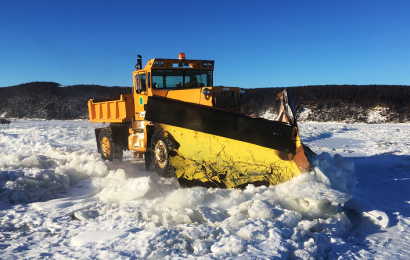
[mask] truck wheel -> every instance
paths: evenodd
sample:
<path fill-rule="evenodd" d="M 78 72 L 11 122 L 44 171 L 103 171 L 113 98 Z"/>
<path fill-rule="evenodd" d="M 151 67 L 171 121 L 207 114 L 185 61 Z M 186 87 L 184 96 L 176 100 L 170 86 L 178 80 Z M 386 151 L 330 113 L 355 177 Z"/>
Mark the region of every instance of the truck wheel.
<path fill-rule="evenodd" d="M 175 174 L 174 169 L 171 164 L 169 160 L 169 152 L 172 151 L 172 143 L 168 140 L 163 137 L 157 130 L 152 136 L 151 143 L 151 153 L 152 161 L 154 165 L 155 169 L 160 176 L 168 178 L 176 177 Z"/>
<path fill-rule="evenodd" d="M 103 159 L 104 160 L 108 160 L 112 161 L 113 159 L 117 159 L 121 161 L 123 156 L 123 149 L 122 145 L 115 145 L 114 140 L 113 142 L 112 131 L 108 128 L 104 128 L 106 129 L 102 129 L 99 135 L 100 149 L 100 153 Z"/>

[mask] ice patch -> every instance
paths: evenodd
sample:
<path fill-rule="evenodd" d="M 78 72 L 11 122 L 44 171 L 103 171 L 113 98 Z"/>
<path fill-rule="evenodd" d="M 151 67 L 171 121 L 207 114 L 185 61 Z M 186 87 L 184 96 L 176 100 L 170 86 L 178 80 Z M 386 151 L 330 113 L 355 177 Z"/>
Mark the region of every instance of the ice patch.
<path fill-rule="evenodd" d="M 267 218 L 273 218 L 274 216 L 274 214 L 271 208 L 272 208 L 272 206 L 267 204 L 267 203 L 260 200 L 255 200 L 252 204 L 252 206 L 248 209 L 248 213 L 250 217 Z"/>
<path fill-rule="evenodd" d="M 91 231 L 83 232 L 75 236 L 71 239 L 71 244 L 74 246 L 84 246 L 91 245 L 91 246 L 96 244 L 107 243 L 117 239 L 123 238 L 129 235 L 129 232 L 126 230 L 101 230 L 99 231 Z"/>
<path fill-rule="evenodd" d="M 166 198 L 165 203 L 167 205 L 170 207 L 175 207 L 175 208 L 179 207 L 184 208 L 190 208 L 194 207 L 198 205 L 205 200 L 205 196 L 207 193 L 207 189 L 202 187 L 193 187 L 195 188 L 185 189 L 180 189 L 176 190 Z"/>
<path fill-rule="evenodd" d="M 55 172 L 57 174 L 67 175 L 68 176 L 70 180 L 70 184 L 73 185 L 77 184 L 79 181 L 84 180 L 88 178 L 88 176 L 80 171 L 72 167 L 64 165 L 65 166 L 60 166 L 56 167 Z"/>
<path fill-rule="evenodd" d="M 245 251 L 246 249 L 245 245 L 242 239 L 230 236 L 223 236 L 221 239 L 211 246 L 211 251 L 218 254 L 227 253 L 235 255 L 238 255 Z"/>
<path fill-rule="evenodd" d="M 323 183 L 327 187 L 335 189 L 340 191 L 345 192 L 350 194 L 353 189 L 355 185 L 355 179 L 353 173 L 355 168 L 353 162 L 337 154 L 333 158 L 327 153 L 323 153 L 318 156 L 314 156 L 309 159 L 311 165 L 314 170 L 316 175 L 316 179 L 318 183 Z"/>
<path fill-rule="evenodd" d="M 389 219 L 386 213 L 378 210 L 374 210 L 370 211 L 361 213 L 363 214 L 363 216 L 367 217 L 377 225 L 381 226 L 383 229 L 387 228 L 389 223 Z"/>
<path fill-rule="evenodd" d="M 218 222 L 221 222 L 227 218 L 218 210 L 204 206 L 199 206 L 197 209 L 199 214 L 206 220 L 208 224 L 214 225 Z"/>
<path fill-rule="evenodd" d="M 113 170 L 106 178 L 100 178 L 93 181 L 95 185 L 96 185 L 102 189 L 98 195 L 100 199 L 104 201 L 109 202 L 129 201 L 137 199 L 143 196 L 150 190 L 151 186 L 151 181 L 150 177 L 146 177 L 134 178 L 126 179 L 124 170 L 120 169 L 114 172 Z"/>
<path fill-rule="evenodd" d="M 22 160 L 21 163 L 22 166 L 28 168 L 38 168 L 43 169 L 47 168 L 50 164 L 50 162 L 43 156 L 33 155 L 29 157 Z"/>

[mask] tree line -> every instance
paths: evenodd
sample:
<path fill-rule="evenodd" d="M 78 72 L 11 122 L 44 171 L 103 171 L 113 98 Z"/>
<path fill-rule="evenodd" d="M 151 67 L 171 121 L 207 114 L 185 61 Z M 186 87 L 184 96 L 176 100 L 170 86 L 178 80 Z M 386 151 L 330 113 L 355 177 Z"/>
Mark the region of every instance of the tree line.
<path fill-rule="evenodd" d="M 0 88 L 0 115 L 12 118 L 24 118 L 55 119 L 64 120 L 71 119 L 88 118 L 88 110 L 87 103 L 89 99 L 110 98 L 114 99 L 119 97 L 120 94 L 132 94 L 132 87 L 108 87 L 97 85 L 83 85 L 63 86 L 54 82 L 32 82 L 9 87 Z"/>
<path fill-rule="evenodd" d="M 0 88 L 0 113 L 3 117 L 18 118 L 67 119 L 88 118 L 88 110 L 87 103 L 89 99 L 116 99 L 122 94 L 132 94 L 132 87 L 109 87 L 98 85 L 81 85 L 63 86 L 54 82 L 32 82 L 9 87 Z M 341 116 L 335 118 L 342 120 L 354 116 L 356 106 L 364 109 L 378 106 L 390 108 L 391 117 L 397 122 L 404 122 L 410 118 L 410 86 L 402 85 L 313 85 L 287 88 L 291 95 L 298 113 L 307 107 L 319 111 L 332 108 L 333 114 L 340 112 Z M 241 112 L 251 116 L 259 114 L 265 111 L 274 109 L 276 95 L 285 88 L 257 88 L 253 89 L 247 89 L 241 99 Z"/>
<path fill-rule="evenodd" d="M 356 105 L 362 107 L 377 107 L 375 106 L 387 107 L 400 113 L 404 113 L 410 109 L 410 86 L 402 85 L 312 85 L 310 86 L 289 87 L 287 89 L 291 95 L 296 107 L 297 112 L 303 108 L 301 107 L 310 106 L 315 108 L 328 107 L 337 107 L 349 105 Z M 250 115 L 264 111 L 275 106 L 276 95 L 285 88 L 259 88 L 257 89 L 247 89 L 241 101 L 241 111 L 246 114 Z"/>

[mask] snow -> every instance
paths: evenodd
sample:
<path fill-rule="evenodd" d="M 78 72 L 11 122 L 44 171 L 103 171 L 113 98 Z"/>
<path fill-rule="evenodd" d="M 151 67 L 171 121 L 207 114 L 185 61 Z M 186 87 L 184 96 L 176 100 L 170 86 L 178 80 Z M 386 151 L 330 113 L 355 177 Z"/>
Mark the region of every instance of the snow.
<path fill-rule="evenodd" d="M 115 239 L 118 238 L 123 238 L 129 235 L 129 234 L 130 233 L 125 230 L 109 230 L 108 233 L 105 229 L 104 231 L 91 231 L 83 232 L 75 236 L 71 239 L 71 245 L 76 246 L 85 246 L 88 244 L 94 245 L 98 243 L 100 244 L 106 242 L 110 242 Z"/>
<path fill-rule="evenodd" d="M 270 120 L 276 120 L 278 116 L 278 115 L 274 109 L 269 109 L 259 114 L 259 117 L 262 118 Z"/>
<path fill-rule="evenodd" d="M 388 119 L 387 116 L 389 108 L 382 107 L 376 106 L 368 111 L 367 119 L 367 123 L 384 123 L 389 120 Z"/>
<path fill-rule="evenodd" d="M 298 121 L 303 122 L 308 120 L 310 114 L 312 114 L 312 110 L 309 108 L 303 107 L 302 111 L 298 114 Z"/>
<path fill-rule="evenodd" d="M 79 121 L 17 121 L 4 128 L 0 128 L 0 242 L 1 258 L 8 259 L 48 258 L 59 259 L 131 259 L 189 258 L 210 259 L 353 259 L 406 259 L 409 252 L 410 236 L 410 198 L 408 190 L 410 165 L 409 135 L 410 125 L 378 125 L 323 123 L 304 123 L 299 125 L 302 141 L 319 155 L 309 158 L 313 170 L 300 175 L 288 182 L 272 187 L 248 185 L 244 190 L 231 189 L 181 188 L 176 180 L 161 178 L 154 172 L 146 172 L 143 160 L 134 159 L 131 152 L 125 152 L 123 161 L 104 162 L 96 151 L 94 129 L 105 125 Z"/>

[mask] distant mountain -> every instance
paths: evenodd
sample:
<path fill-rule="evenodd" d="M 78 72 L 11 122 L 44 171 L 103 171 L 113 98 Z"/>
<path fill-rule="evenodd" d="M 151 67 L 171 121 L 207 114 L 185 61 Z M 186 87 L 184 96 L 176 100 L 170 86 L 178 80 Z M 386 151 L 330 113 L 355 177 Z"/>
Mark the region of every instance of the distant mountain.
<path fill-rule="evenodd" d="M 299 121 L 362 123 L 410 123 L 410 86 L 389 85 L 318 85 L 316 86 L 293 87 L 287 88 L 292 96 Z M 61 120 L 88 119 L 88 112 L 87 103 L 89 99 L 118 98 L 122 94 L 132 94 L 132 87 L 108 87 L 97 85 L 81 85 L 65 86 L 52 82 L 33 82 L 15 86 L 0 88 L 0 116 L 5 118 Z M 275 103 L 276 95 L 284 88 L 258 88 L 256 89 L 247 89 L 241 101 L 241 111 L 252 117 L 261 117 L 271 119 L 276 118 Z"/>

